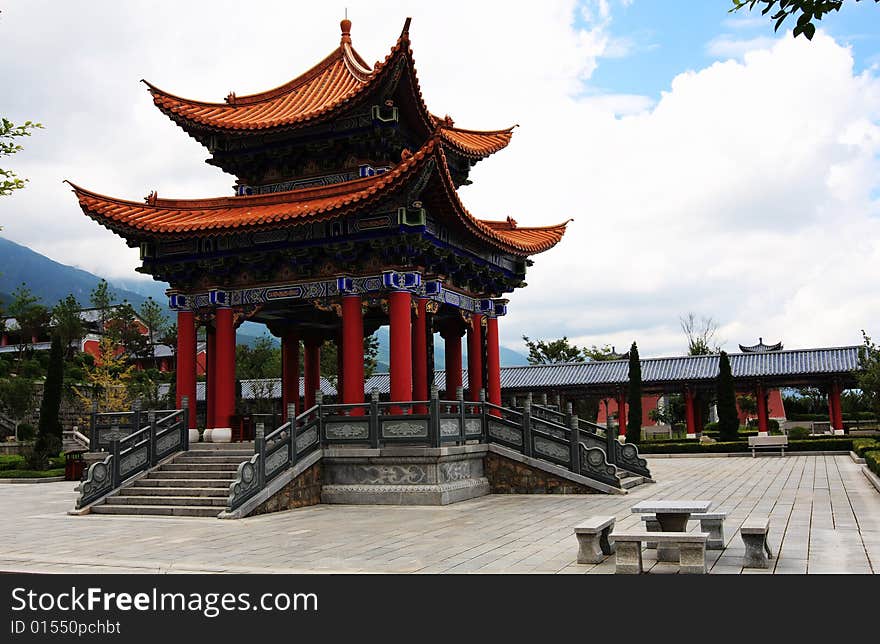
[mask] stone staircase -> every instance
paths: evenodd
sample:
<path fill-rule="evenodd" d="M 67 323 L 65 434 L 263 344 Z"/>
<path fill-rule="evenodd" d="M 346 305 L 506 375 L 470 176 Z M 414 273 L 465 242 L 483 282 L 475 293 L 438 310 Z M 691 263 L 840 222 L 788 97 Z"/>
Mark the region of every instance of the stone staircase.
<path fill-rule="evenodd" d="M 91 514 L 215 517 L 226 508 L 230 484 L 235 477 L 238 465 L 251 457 L 254 453 L 253 443 L 196 443 L 189 451 L 178 454 L 170 461 L 163 464 L 109 496 L 100 504 L 92 506 Z"/>

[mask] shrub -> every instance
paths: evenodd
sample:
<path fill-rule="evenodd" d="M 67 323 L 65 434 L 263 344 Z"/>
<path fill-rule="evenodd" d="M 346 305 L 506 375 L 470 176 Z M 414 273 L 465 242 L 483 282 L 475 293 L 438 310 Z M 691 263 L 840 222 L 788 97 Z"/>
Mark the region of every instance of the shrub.
<path fill-rule="evenodd" d="M 809 429 L 805 427 L 801 426 L 797 426 L 789 429 L 788 432 L 788 437 L 794 440 L 805 439 L 809 437 L 810 433 Z"/>
<path fill-rule="evenodd" d="M 871 471 L 880 477 L 880 450 L 875 450 L 873 451 L 869 451 L 865 453 L 864 457 L 866 461 L 866 464 Z"/>
<path fill-rule="evenodd" d="M 869 451 L 880 450 L 880 441 L 868 438 L 853 439 L 853 450 L 859 457 L 863 458 L 865 457 L 865 453 Z"/>
<path fill-rule="evenodd" d="M 27 423 L 21 423 L 18 427 L 18 435 L 19 441 L 26 442 L 33 440 L 35 433 L 35 428 L 31 425 Z"/>
<path fill-rule="evenodd" d="M 641 445 L 639 449 L 641 454 L 696 453 L 722 453 L 739 452 L 746 453 L 750 452 L 747 441 L 732 441 L 703 444 L 697 441 L 679 442 L 657 441 Z M 824 438 L 801 440 L 790 440 L 786 452 L 825 451 L 848 451 L 852 449 L 852 439 L 843 437 L 829 438 Z"/>
<path fill-rule="evenodd" d="M 710 433 L 710 434 L 718 432 L 718 422 L 709 422 L 704 427 L 703 433 Z"/>
<path fill-rule="evenodd" d="M 779 431 L 780 427 L 778 421 L 774 419 L 769 419 L 768 422 L 768 429 L 771 431 Z"/>

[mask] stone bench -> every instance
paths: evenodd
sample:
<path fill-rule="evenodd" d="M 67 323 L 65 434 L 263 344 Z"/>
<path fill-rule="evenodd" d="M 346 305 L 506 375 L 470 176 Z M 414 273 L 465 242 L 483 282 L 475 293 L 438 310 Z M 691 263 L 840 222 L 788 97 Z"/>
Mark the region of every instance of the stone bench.
<path fill-rule="evenodd" d="M 744 568 L 769 568 L 769 563 L 768 559 L 773 557 L 767 538 L 769 531 L 769 518 L 765 517 L 748 518 L 739 529 L 746 549 L 742 564 Z"/>
<path fill-rule="evenodd" d="M 680 550 L 679 573 L 684 574 L 707 574 L 705 555 L 706 544 L 710 536 L 709 533 L 671 532 L 614 532 L 609 537 L 614 541 L 616 552 L 616 574 L 639 574 L 643 572 L 643 565 L 641 543 L 650 540 L 660 543 L 677 545 Z"/>
<path fill-rule="evenodd" d="M 578 564 L 593 563 L 600 563 L 606 556 L 614 553 L 615 549 L 614 543 L 609 539 L 609 535 L 614 526 L 615 516 L 593 516 L 573 528 L 579 544 L 577 560 Z"/>
<path fill-rule="evenodd" d="M 785 447 L 788 447 L 788 438 L 785 434 L 781 436 L 752 436 L 748 437 L 748 445 L 752 452 L 752 456 L 755 457 L 755 449 L 767 448 L 771 449 L 776 448 L 780 448 L 782 457 L 784 454 Z"/>
<path fill-rule="evenodd" d="M 690 515 L 690 520 L 700 520 L 700 527 L 703 532 L 708 532 L 710 536 L 706 546 L 707 550 L 724 550 L 723 520 L 727 517 L 727 512 L 714 512 L 712 513 L 694 513 Z M 641 515 L 641 520 L 645 522 L 647 531 L 652 532 L 660 532 L 661 528 L 655 514 L 651 513 L 646 513 Z M 645 546 L 649 549 L 657 549 L 657 542 L 653 541 L 648 541 Z"/>

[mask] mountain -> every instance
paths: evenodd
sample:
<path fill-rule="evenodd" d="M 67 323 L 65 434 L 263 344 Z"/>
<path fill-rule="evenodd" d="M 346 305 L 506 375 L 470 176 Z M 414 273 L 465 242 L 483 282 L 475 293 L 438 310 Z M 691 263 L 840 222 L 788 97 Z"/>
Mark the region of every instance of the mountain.
<path fill-rule="evenodd" d="M 51 307 L 69 294 L 73 294 L 84 308 L 90 306 L 89 299 L 90 294 L 102 278 L 83 270 L 56 262 L 28 248 L 0 237 L 0 293 L 8 293 L 3 302 L 8 302 L 12 292 L 23 282 L 39 297 L 44 305 Z M 140 305 L 147 297 L 108 281 L 119 302 L 124 299 L 135 306 Z"/>

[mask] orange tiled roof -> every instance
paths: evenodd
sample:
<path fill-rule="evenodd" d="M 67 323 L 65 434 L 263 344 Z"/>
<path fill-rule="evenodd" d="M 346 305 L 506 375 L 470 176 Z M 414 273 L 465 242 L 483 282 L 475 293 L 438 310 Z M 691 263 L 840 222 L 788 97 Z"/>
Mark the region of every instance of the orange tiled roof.
<path fill-rule="evenodd" d="M 444 121 L 428 113 L 421 95 L 409 45 L 408 19 L 398 40 L 384 61 L 370 67 L 351 45 L 350 20 L 341 22 L 342 36 L 340 46 L 323 60 L 300 76 L 272 90 L 245 96 L 228 95 L 225 103 L 202 102 L 175 96 L 145 81 L 156 105 L 171 118 L 190 126 L 200 126 L 220 130 L 247 131 L 296 126 L 329 116 L 337 109 L 363 95 L 378 83 L 399 56 L 408 56 L 413 77 L 415 100 L 427 125 L 439 129 L 444 142 L 461 153 L 472 157 L 483 158 L 505 147 L 510 141 L 512 129 L 485 132 L 455 128 L 448 119 Z"/>
<path fill-rule="evenodd" d="M 324 221 L 358 211 L 393 193 L 433 160 L 454 212 L 471 232 L 486 242 L 518 255 L 536 254 L 549 249 L 561 240 L 568 222 L 554 226 L 535 228 L 499 227 L 497 222 L 478 220 L 468 213 L 460 201 L 448 171 L 442 147 L 436 135 L 419 150 L 382 175 L 330 185 L 262 195 L 188 200 L 160 199 L 151 194 L 146 203 L 128 201 L 102 195 L 71 184 L 84 212 L 99 223 L 126 238 L 158 235 L 174 237 L 235 232 L 242 229 L 271 228 Z"/>

